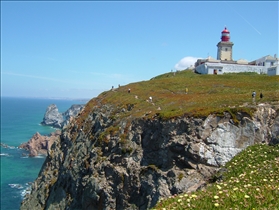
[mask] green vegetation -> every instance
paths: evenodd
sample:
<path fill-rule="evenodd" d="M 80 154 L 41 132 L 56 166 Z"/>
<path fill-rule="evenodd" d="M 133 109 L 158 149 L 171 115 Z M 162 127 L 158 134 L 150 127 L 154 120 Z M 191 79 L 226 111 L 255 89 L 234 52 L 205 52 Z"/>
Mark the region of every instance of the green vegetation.
<path fill-rule="evenodd" d="M 162 210 L 171 209 L 187 209 L 196 210 L 222 209 L 226 210 L 231 209 L 253 209 L 257 210 L 262 209 L 279 209 L 279 145 L 273 146 L 269 146 L 265 144 L 257 144 L 247 148 L 237 155 L 229 162 L 224 167 L 226 172 L 218 175 L 223 179 L 215 183 L 210 184 L 205 188 L 196 192 L 176 195 L 158 202 L 154 209 Z"/>
<path fill-rule="evenodd" d="M 112 90 L 103 92 L 97 97 L 88 102 L 86 109 L 85 107 L 84 115 L 88 114 L 95 105 L 100 107 L 104 104 L 111 104 L 117 107 L 117 118 L 114 114 L 114 119 L 118 119 L 121 117 L 144 117 L 151 118 L 155 116 L 165 119 L 184 115 L 189 116 L 202 117 L 207 116 L 212 113 L 218 114 L 227 111 L 234 113 L 240 111 L 252 114 L 255 103 L 267 102 L 271 103 L 279 101 L 279 76 L 260 75 L 253 73 L 246 73 L 215 75 L 203 75 L 197 74 L 189 70 L 184 70 L 179 72 L 160 75 L 148 81 L 144 81 L 133 83 L 117 88 L 113 92 Z M 257 95 L 254 103 L 251 96 L 252 91 L 256 91 Z M 152 96 L 152 103 L 148 101 L 149 96 Z M 262 92 L 264 97 L 260 99 L 260 92 Z M 127 93 L 130 87 L 132 93 Z M 186 94 L 186 88 L 188 88 L 188 94 Z M 82 117 L 80 119 L 86 119 Z M 127 111 L 122 111 L 124 109 Z"/>

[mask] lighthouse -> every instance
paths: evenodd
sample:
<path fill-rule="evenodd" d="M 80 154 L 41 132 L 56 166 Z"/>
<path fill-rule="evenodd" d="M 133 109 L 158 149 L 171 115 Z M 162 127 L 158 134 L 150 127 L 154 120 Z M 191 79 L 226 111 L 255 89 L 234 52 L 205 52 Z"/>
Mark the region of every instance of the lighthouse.
<path fill-rule="evenodd" d="M 217 45 L 218 50 L 217 51 L 217 60 L 226 61 L 232 61 L 232 48 L 233 44 L 230 40 L 230 34 L 229 30 L 225 27 L 223 31 L 221 33 L 221 40 Z"/>

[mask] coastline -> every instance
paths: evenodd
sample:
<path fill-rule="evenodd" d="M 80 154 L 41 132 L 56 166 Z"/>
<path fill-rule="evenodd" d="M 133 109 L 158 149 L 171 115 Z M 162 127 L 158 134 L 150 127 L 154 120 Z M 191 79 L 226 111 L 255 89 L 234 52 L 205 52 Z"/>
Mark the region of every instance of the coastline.
<path fill-rule="evenodd" d="M 1 174 L 1 205 L 0 209 L 19 209 L 21 202 L 28 191 L 30 183 L 34 181 L 38 174 L 45 160 L 46 155 L 40 154 L 34 157 L 30 157 L 23 154 L 28 152 L 23 149 L 18 148 L 20 144 L 25 143 L 38 131 L 41 135 L 47 135 L 58 130 L 59 129 L 48 126 L 44 126 L 40 124 L 44 116 L 47 106 L 53 103 L 57 104 L 60 112 L 66 111 L 69 108 L 74 104 L 80 104 L 83 102 L 72 99 L 65 100 L 61 99 L 46 99 L 19 97 L 13 97 L 1 96 L 1 144 L 0 148 Z"/>

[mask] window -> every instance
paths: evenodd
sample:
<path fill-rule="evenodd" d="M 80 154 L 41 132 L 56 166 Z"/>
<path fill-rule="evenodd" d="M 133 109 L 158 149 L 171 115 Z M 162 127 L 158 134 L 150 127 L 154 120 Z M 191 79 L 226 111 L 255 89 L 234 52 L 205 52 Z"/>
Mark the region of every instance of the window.
<path fill-rule="evenodd" d="M 225 48 L 225 52 L 226 51 L 229 49 Z"/>

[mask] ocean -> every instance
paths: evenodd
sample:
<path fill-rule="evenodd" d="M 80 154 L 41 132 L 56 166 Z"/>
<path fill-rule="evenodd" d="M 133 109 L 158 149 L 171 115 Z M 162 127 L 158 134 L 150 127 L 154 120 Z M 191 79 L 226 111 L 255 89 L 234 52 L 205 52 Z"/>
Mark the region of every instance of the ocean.
<path fill-rule="evenodd" d="M 0 147 L 1 175 L 1 193 L 0 202 L 1 210 L 10 210 L 19 209 L 21 201 L 30 188 L 30 184 L 35 180 L 45 159 L 45 156 L 29 157 L 23 155 L 27 153 L 24 149 L 18 149 L 18 146 L 22 143 L 27 142 L 37 131 L 42 135 L 47 135 L 56 130 L 49 126 L 45 126 L 39 125 L 42 121 L 47 108 L 51 104 L 56 104 L 60 113 L 64 112 L 74 104 L 84 104 L 88 101 L 82 100 L 49 99 L 27 98 L 19 98 L 1 97 L 1 143 L 9 146 L 7 147 Z"/>

